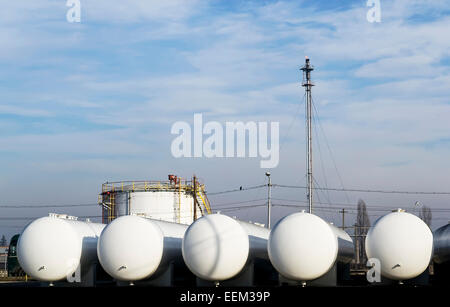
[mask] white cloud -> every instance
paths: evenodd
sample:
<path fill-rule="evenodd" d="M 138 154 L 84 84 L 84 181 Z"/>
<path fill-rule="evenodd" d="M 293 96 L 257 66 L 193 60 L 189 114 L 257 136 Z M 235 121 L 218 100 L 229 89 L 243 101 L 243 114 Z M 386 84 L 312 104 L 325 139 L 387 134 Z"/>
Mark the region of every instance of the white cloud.
<path fill-rule="evenodd" d="M 430 76 L 435 76 L 441 74 L 447 70 L 445 68 L 434 65 L 437 59 L 426 55 L 414 55 L 412 56 L 405 56 L 399 57 L 383 58 L 373 63 L 365 64 L 355 71 L 355 76 L 359 77 L 374 78 L 397 78 L 401 77 L 406 78 Z"/>
<path fill-rule="evenodd" d="M 39 109 L 34 109 L 19 107 L 8 105 L 0 105 L 0 114 L 4 114 L 17 115 L 23 116 L 42 117 L 48 117 L 53 115 L 52 113 L 47 110 Z"/>
<path fill-rule="evenodd" d="M 125 23 L 130 23 L 150 21 L 156 21 L 166 23 L 184 20 L 198 13 L 202 10 L 205 2 L 197 0 L 172 0 L 168 1 L 150 0 L 143 1 L 139 0 L 120 1 L 98 0 L 93 1 L 91 0 L 82 3 L 83 14 L 86 14 L 86 22 L 92 22 Z"/>

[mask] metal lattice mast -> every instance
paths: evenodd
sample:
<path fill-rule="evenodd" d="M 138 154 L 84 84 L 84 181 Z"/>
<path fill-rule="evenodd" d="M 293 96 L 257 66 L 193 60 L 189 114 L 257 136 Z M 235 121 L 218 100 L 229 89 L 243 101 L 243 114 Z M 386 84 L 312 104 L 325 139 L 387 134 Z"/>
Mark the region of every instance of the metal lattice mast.
<path fill-rule="evenodd" d="M 308 57 L 305 57 L 305 65 L 301 69 L 303 72 L 303 77 L 302 86 L 305 87 L 306 95 L 306 100 L 307 134 L 307 182 L 307 196 L 309 208 L 309 213 L 312 213 L 313 201 L 313 187 L 312 164 L 312 104 L 311 89 L 313 85 L 311 81 L 311 72 L 315 69 L 310 65 L 310 61 Z"/>

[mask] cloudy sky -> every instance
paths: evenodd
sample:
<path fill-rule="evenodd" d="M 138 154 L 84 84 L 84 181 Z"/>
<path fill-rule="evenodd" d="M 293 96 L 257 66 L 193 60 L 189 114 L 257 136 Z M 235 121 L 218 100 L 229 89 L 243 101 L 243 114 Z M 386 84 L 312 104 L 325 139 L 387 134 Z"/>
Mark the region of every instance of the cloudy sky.
<path fill-rule="evenodd" d="M 317 115 L 314 136 L 314 166 L 316 183 L 321 187 L 413 191 L 449 191 L 450 145 L 450 20 L 448 1 L 381 0 L 381 22 L 368 22 L 366 1 L 204 1 L 200 0 L 142 1 L 81 0 L 81 23 L 69 23 L 66 18 L 66 0 L 4 1 L 0 15 L 0 232 L 10 237 L 28 222 L 24 217 L 44 216 L 50 211 L 96 217 L 101 213 L 95 204 L 103 181 L 165 179 L 170 172 L 188 178 L 195 174 L 203 180 L 210 192 L 264 184 L 266 180 L 259 158 L 173 158 L 171 152 L 171 126 L 177 121 L 193 122 L 193 113 L 202 113 L 204 121 L 280 122 L 280 163 L 271 170 L 273 183 L 305 186 L 305 145 L 304 96 L 299 69 L 308 55 L 315 68 L 313 95 Z M 315 194 L 319 215 L 340 225 L 339 208 L 355 206 L 359 198 L 367 203 L 372 220 L 394 208 L 401 207 L 411 211 L 425 205 L 433 209 L 433 228 L 446 224 L 449 218 L 450 195 L 322 192 Z M 264 205 L 266 188 L 211 196 L 212 206 L 218 208 Z M 305 205 L 305 189 L 274 188 L 274 221 L 297 209 L 278 205 Z M 244 219 L 265 222 L 264 206 L 223 211 Z M 32 206 L 61 204 L 86 206 L 63 208 L 36 208 Z M 346 219 L 348 225 L 354 222 L 355 212 L 350 211 Z"/>

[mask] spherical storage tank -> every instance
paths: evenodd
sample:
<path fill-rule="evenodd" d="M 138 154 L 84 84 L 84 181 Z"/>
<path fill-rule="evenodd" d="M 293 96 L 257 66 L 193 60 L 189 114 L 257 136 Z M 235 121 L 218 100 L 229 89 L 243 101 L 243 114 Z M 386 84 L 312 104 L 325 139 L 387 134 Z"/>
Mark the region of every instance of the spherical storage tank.
<path fill-rule="evenodd" d="M 405 212 L 399 208 L 397 211 L 385 215 L 378 219 L 368 233 L 365 242 L 367 258 L 375 258 L 380 261 L 381 269 L 381 274 L 385 277 L 394 280 L 406 280 L 416 277 L 425 271 L 429 264 L 433 251 L 433 235 L 429 227 L 418 217 L 410 213 Z"/>
<path fill-rule="evenodd" d="M 130 215 L 117 218 L 105 227 L 101 234 L 97 244 L 98 256 L 100 262 L 105 271 L 111 276 L 117 280 L 124 281 L 136 281 L 152 277 L 156 275 L 168 266 L 169 262 L 182 262 L 181 249 L 181 241 L 187 226 L 185 225 L 151 219 L 134 215 Z"/>
<path fill-rule="evenodd" d="M 208 214 L 197 220 L 188 227 L 184 236 L 182 246 L 182 255 L 187 267 L 198 277 L 205 280 L 218 282 L 230 279 L 238 275 L 253 258 L 267 259 L 267 239 L 269 235 L 269 229 L 254 224 L 243 222 L 221 214 Z"/>
<path fill-rule="evenodd" d="M 307 281 L 316 279 L 327 273 L 337 260 L 344 262 L 351 261 L 353 254 L 353 243 L 348 234 L 343 231 L 338 229 L 317 216 L 309 213 L 299 212 L 287 216 L 282 219 L 275 225 L 271 231 L 268 243 L 268 251 L 270 260 L 277 271 L 286 278 L 297 281 Z"/>
<path fill-rule="evenodd" d="M 57 281 L 65 279 L 74 273 L 81 263 L 81 268 L 89 265 L 97 259 L 96 247 L 98 237 L 105 225 L 95 223 L 79 221 L 74 217 L 69 217 L 65 215 L 50 214 L 50 216 L 37 219 L 26 226 L 20 235 L 17 247 L 18 260 L 20 265 L 26 273 L 36 279 L 43 281 Z"/>

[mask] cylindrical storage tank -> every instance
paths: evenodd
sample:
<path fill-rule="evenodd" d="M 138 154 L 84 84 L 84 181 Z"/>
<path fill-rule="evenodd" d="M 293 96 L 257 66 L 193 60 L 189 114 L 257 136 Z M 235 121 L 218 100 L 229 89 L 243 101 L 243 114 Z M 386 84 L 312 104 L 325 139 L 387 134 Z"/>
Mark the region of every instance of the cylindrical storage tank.
<path fill-rule="evenodd" d="M 434 241 L 434 250 L 433 261 L 439 264 L 450 261 L 450 223 L 441 227 L 434 231 L 433 235 Z"/>
<path fill-rule="evenodd" d="M 381 269 L 381 275 L 389 279 L 396 280 L 406 280 L 416 277 L 425 271 L 428 266 L 432 256 L 433 250 L 433 235 L 429 227 L 418 217 L 403 210 L 399 209 L 397 211 L 385 215 L 378 219 L 368 233 L 365 242 L 367 258 L 375 258 L 380 261 Z"/>
<path fill-rule="evenodd" d="M 349 234 L 342 229 L 337 227 L 332 224 L 328 224 L 329 226 L 333 231 L 338 241 L 338 244 L 337 261 L 343 263 L 350 263 L 354 258 L 355 252 L 353 240 L 351 238 Z"/>
<path fill-rule="evenodd" d="M 155 220 L 134 215 L 130 215 L 117 218 L 105 227 L 101 234 L 97 245 L 99 261 L 105 271 L 111 276 L 117 280 L 122 281 L 136 281 L 152 277 L 167 267 L 172 262 L 177 261 L 182 262 L 181 250 L 182 238 L 187 227 L 187 225 Z"/>
<path fill-rule="evenodd" d="M 26 273 L 37 280 L 46 281 L 57 281 L 65 279 L 73 274 L 80 263 L 82 268 L 89 265 L 97 259 L 97 239 L 105 225 L 95 223 L 79 221 L 72 219 L 58 217 L 58 215 L 52 215 L 47 217 L 43 217 L 35 220 L 26 226 L 20 235 L 17 247 L 18 260 L 20 265 Z"/>
<path fill-rule="evenodd" d="M 182 248 L 183 258 L 187 266 L 195 275 L 204 280 L 217 282 L 227 280 L 236 276 L 243 270 L 250 260 L 256 258 L 267 259 L 267 239 L 269 235 L 269 229 L 254 224 L 243 222 L 221 214 L 209 214 L 198 219 L 188 227 L 184 236 Z"/>
<path fill-rule="evenodd" d="M 299 212 L 287 216 L 282 219 L 275 225 L 271 231 L 268 243 L 268 250 L 270 261 L 278 272 L 287 279 L 298 281 L 307 281 L 316 279 L 327 273 L 337 260 L 345 263 L 350 262 L 353 256 L 353 242 L 346 232 L 338 229 L 317 216 L 306 212 Z"/>
<path fill-rule="evenodd" d="M 118 217 L 132 214 L 143 215 L 147 218 L 183 224 L 191 224 L 194 218 L 194 205 L 196 205 L 198 212 L 203 214 L 202 206 L 208 212 L 210 212 L 209 203 L 205 193 L 205 186 L 196 177 L 191 180 L 186 180 L 170 174 L 169 181 L 137 181 L 107 182 L 102 185 L 102 189 L 101 198 L 103 222 L 108 223 Z M 194 185 L 197 192 L 196 198 L 200 201 L 195 203 L 193 193 Z"/>

